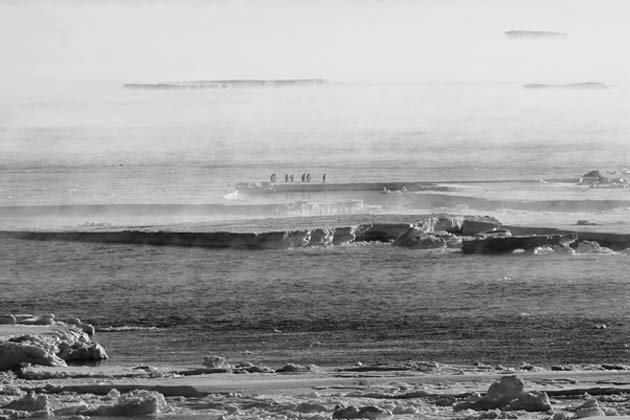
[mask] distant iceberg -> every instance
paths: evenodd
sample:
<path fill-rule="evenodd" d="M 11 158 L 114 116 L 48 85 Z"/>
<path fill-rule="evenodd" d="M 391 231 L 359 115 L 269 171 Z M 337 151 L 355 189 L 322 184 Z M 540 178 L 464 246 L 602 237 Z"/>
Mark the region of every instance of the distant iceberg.
<path fill-rule="evenodd" d="M 608 86 L 606 84 L 599 82 L 579 82 L 581 83 L 559 84 L 543 84 L 535 83 L 527 84 L 523 85 L 524 88 L 529 89 L 608 89 Z"/>
<path fill-rule="evenodd" d="M 307 86 L 327 84 L 327 81 L 323 79 L 275 79 L 271 80 L 257 79 L 235 79 L 233 80 L 209 80 L 187 81 L 166 82 L 152 83 L 125 83 L 123 88 L 138 89 L 215 89 L 235 87 L 265 87 L 269 86 L 273 87 L 290 86 Z"/>
<path fill-rule="evenodd" d="M 533 39 L 552 38 L 556 39 L 563 38 L 567 38 L 568 34 L 563 32 L 543 31 L 521 30 L 511 30 L 504 33 L 509 37 L 507 38 L 518 39 Z"/>

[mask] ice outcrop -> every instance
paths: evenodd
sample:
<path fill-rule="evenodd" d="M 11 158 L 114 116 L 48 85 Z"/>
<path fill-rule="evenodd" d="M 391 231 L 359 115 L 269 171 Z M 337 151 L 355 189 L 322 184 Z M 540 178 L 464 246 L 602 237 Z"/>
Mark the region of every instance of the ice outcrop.
<path fill-rule="evenodd" d="M 266 366 L 262 365 L 258 365 L 247 361 L 243 361 L 233 366 L 232 371 L 234 373 L 273 373 L 274 370 Z"/>
<path fill-rule="evenodd" d="M 48 408 L 48 397 L 44 394 L 37 395 L 32 392 L 27 395 L 21 398 L 14 400 L 0 408 L 7 409 L 19 411 L 26 411 L 30 412 L 34 411 L 47 410 Z"/>
<path fill-rule="evenodd" d="M 73 317 L 68 317 L 59 319 L 53 314 L 47 314 L 36 316 L 29 314 L 7 314 L 5 315 L 0 315 L 0 324 L 7 324 L 34 325 L 42 326 L 49 325 L 72 325 L 82 330 L 88 334 L 93 335 L 96 329 L 90 324 L 82 322 L 79 318 Z M 4 318 L 6 322 L 2 322 Z"/>
<path fill-rule="evenodd" d="M 29 314 L 22 314 L 16 316 L 16 323 L 23 325 L 50 325 L 55 324 L 56 320 L 54 314 L 47 314 L 38 316 L 34 316 Z"/>
<path fill-rule="evenodd" d="M 309 246 L 325 246 L 332 245 L 334 240 L 335 233 L 335 229 L 319 228 L 315 228 L 310 233 L 310 237 Z"/>
<path fill-rule="evenodd" d="M 618 171 L 612 171 L 592 170 L 583 175 L 579 180 L 579 184 L 585 185 L 589 185 L 592 187 L 617 187 L 628 188 L 630 185 L 630 171 L 627 169 L 623 169 Z"/>
<path fill-rule="evenodd" d="M 594 241 L 584 240 L 577 245 L 576 252 L 581 253 L 608 253 L 612 251 L 608 248 L 602 247 L 598 242 Z"/>
<path fill-rule="evenodd" d="M 530 412 L 547 411 L 551 409 L 551 404 L 546 393 L 537 391 L 523 392 L 518 398 L 512 401 L 502 409 L 509 411 L 512 410 L 522 410 Z"/>
<path fill-rule="evenodd" d="M 272 373 L 276 371 L 264 365 L 258 365 L 248 361 L 241 361 L 237 363 L 228 363 L 225 357 L 216 355 L 204 357 L 203 362 L 204 368 L 195 368 L 177 371 L 175 373 L 185 376 L 218 373 Z"/>
<path fill-rule="evenodd" d="M 90 339 L 87 333 L 73 326 L 59 326 L 45 333 L 36 335 L 28 334 L 12 337 L 5 341 L 0 342 L 0 370 L 18 369 L 22 363 L 28 363 L 49 366 L 66 366 L 66 362 L 83 361 L 95 361 L 107 359 L 108 355 L 102 346 Z"/>
<path fill-rule="evenodd" d="M 533 252 L 538 249 L 538 252 L 544 248 L 557 248 L 564 247 L 568 248 L 571 243 L 575 242 L 578 238 L 577 234 L 573 233 L 565 235 L 556 234 L 554 235 L 540 235 L 509 237 L 501 237 L 483 236 L 470 240 L 463 240 L 462 251 L 465 254 L 482 253 L 492 253 L 496 254 L 501 253 L 520 252 L 529 251 Z"/>
<path fill-rule="evenodd" d="M 547 394 L 543 392 L 524 392 L 524 385 L 523 380 L 515 376 L 505 376 L 500 381 L 492 384 L 485 395 L 474 394 L 466 401 L 454 405 L 454 410 L 463 410 L 467 409 L 484 410 L 500 409 L 504 410 L 547 411 L 551 409 L 551 405 Z"/>
<path fill-rule="evenodd" d="M 513 400 L 516 399 L 523 393 L 524 385 L 523 381 L 515 376 L 509 376 L 501 379 L 500 382 L 496 382 L 491 385 L 483 399 L 487 404 L 496 406 L 492 408 L 499 408 L 506 405 Z"/>
<path fill-rule="evenodd" d="M 464 217 L 437 217 L 431 218 L 432 224 L 432 231 L 437 232 L 444 231 L 450 233 L 457 233 L 461 232 L 462 226 L 464 221 Z"/>
<path fill-rule="evenodd" d="M 75 326 L 83 331 L 89 335 L 94 335 L 95 331 L 95 327 L 90 324 L 85 323 L 80 320 L 79 318 L 73 317 L 70 317 L 62 319 L 62 321 L 69 325 L 71 325 Z"/>
<path fill-rule="evenodd" d="M 473 217 L 469 216 L 469 217 L 464 218 L 461 228 L 461 234 L 464 236 L 472 236 L 477 234 L 483 232 L 499 228 L 501 225 L 500 221 L 494 217 L 486 216 Z"/>
<path fill-rule="evenodd" d="M 208 356 L 204 357 L 203 361 L 203 365 L 210 368 L 223 368 L 227 367 L 226 362 L 226 358 L 222 356 L 212 355 L 213 356 Z"/>
<path fill-rule="evenodd" d="M 293 363 L 288 363 L 275 371 L 278 373 L 291 373 L 306 372 L 310 372 L 317 371 L 318 367 L 313 364 L 305 365 L 301 365 Z"/>
<path fill-rule="evenodd" d="M 409 229 L 392 244 L 396 246 L 419 249 L 433 249 L 446 247 L 446 241 L 443 237 L 438 237 L 432 234 L 427 233 L 421 228 L 414 226 Z"/>
<path fill-rule="evenodd" d="M 38 418 L 76 416 L 81 419 L 85 416 L 112 417 L 124 417 L 157 416 L 171 410 L 166 401 L 163 394 L 155 391 L 141 390 L 134 390 L 124 394 L 112 389 L 105 399 L 90 402 L 80 401 L 75 401 L 68 405 L 53 409 L 54 405 L 59 405 L 59 401 L 51 403 L 47 394 L 36 394 L 32 392 L 25 396 L 20 397 L 0 407 L 0 418 Z"/>
<path fill-rule="evenodd" d="M 38 395 L 32 392 L 24 396 L 22 396 L 4 405 L 0 406 L 0 419 L 36 418 L 45 418 L 53 416 L 53 412 L 49 405 L 48 397 L 42 393 Z"/>
<path fill-rule="evenodd" d="M 387 242 L 396 240 L 409 230 L 411 226 L 409 223 L 375 223 L 373 224 L 363 224 L 358 227 L 356 233 L 356 241 L 364 241 L 368 242 L 372 241 Z"/>
<path fill-rule="evenodd" d="M 308 245 L 310 237 L 310 231 L 306 230 L 302 231 L 277 232 L 267 232 L 256 235 L 256 242 L 251 246 L 265 249 L 284 248 L 289 248 L 302 247 Z"/>
<path fill-rule="evenodd" d="M 154 391 L 140 390 L 136 390 L 116 397 L 113 405 L 102 405 L 95 408 L 87 410 L 80 414 L 91 416 L 116 417 L 130 417 L 151 415 L 158 416 L 169 408 L 164 397 L 161 393 Z"/>
<path fill-rule="evenodd" d="M 496 229 L 500 226 L 500 222 L 495 218 L 486 216 L 482 217 L 474 216 L 459 217 L 441 216 L 424 218 L 407 228 L 403 233 L 398 235 L 393 244 L 397 246 L 419 249 L 454 248 L 458 248 L 462 246 L 462 240 L 459 235 L 469 236 L 492 229 Z M 393 235 L 401 232 L 393 231 Z M 402 225 L 399 227 L 402 232 Z"/>
<path fill-rule="evenodd" d="M 55 354 L 59 349 L 52 343 L 35 336 L 20 336 L 22 337 L 13 338 L 8 341 L 0 342 L 0 370 L 18 369 L 22 363 L 29 363 L 50 366 L 66 366 L 65 361 Z"/>
<path fill-rule="evenodd" d="M 589 396 L 589 398 L 583 403 L 578 406 L 574 409 L 575 413 L 575 418 L 580 418 L 600 416 L 604 416 L 606 415 L 604 411 L 601 407 L 599 403 L 596 399 Z"/>
<path fill-rule="evenodd" d="M 392 412 L 390 410 L 384 409 L 374 406 L 366 406 L 359 409 L 353 406 L 343 407 L 336 406 L 332 416 L 333 419 L 368 419 L 373 420 L 388 419 L 392 416 Z"/>
<path fill-rule="evenodd" d="M 356 226 L 351 226 L 349 227 L 339 227 L 334 229 L 332 241 L 333 245 L 341 245 L 351 243 L 356 240 Z"/>
<path fill-rule="evenodd" d="M 82 242 L 180 246 L 222 249 L 226 248 L 239 249 L 281 249 L 345 244 L 355 242 L 382 242 L 387 243 L 395 241 L 414 227 L 440 238 L 447 234 L 458 235 L 472 235 L 499 226 L 500 222 L 493 217 L 465 216 L 426 216 L 404 223 L 363 223 L 355 226 L 337 227 L 328 227 L 294 230 L 284 230 L 255 233 L 220 231 L 209 232 L 132 230 L 116 231 L 4 231 L 1 235 L 24 240 L 48 240 Z M 54 315 L 25 319 L 24 322 L 48 325 L 55 323 Z M 91 334 L 91 327 L 75 318 L 68 318 L 66 322 L 79 327 Z M 432 246 L 436 246 L 443 241 L 439 238 Z"/>
<path fill-rule="evenodd" d="M 54 410 L 54 416 L 73 416 L 66 420 L 78 419 L 76 420 L 83 419 L 88 419 L 80 414 L 88 410 L 89 408 L 88 404 L 82 401 L 76 403 L 76 404 L 64 407 Z"/>

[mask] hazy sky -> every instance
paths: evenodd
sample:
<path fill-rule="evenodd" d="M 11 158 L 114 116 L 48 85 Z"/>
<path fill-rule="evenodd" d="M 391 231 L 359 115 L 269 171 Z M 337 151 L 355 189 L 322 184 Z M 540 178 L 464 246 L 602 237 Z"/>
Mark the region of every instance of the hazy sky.
<path fill-rule="evenodd" d="M 356 0 L 342 1 L 132 1 L 80 0 L 74 1 L 0 1 L 0 88 L 53 85 L 60 87 L 90 83 L 113 83 L 195 79 L 317 77 L 338 81 L 380 82 L 469 81 L 514 81 L 518 82 L 595 80 L 611 83 L 627 83 L 630 70 L 630 59 L 626 44 L 630 37 L 630 1 L 576 1 L 442 0 L 399 1 Z M 511 29 L 553 30 L 569 33 L 564 41 L 516 41 L 507 39 L 503 32 Z"/>

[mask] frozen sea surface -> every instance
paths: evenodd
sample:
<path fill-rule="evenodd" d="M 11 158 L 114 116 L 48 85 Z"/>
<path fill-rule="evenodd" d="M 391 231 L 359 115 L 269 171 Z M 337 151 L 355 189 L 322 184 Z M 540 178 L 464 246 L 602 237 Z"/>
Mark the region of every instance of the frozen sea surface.
<path fill-rule="evenodd" d="M 128 91 L 117 88 L 55 96 L 1 97 L 0 129 L 0 229 L 112 229 L 168 225 L 189 229 L 256 231 L 286 229 L 289 223 L 316 227 L 325 222 L 439 212 L 455 214 L 490 214 L 507 223 L 568 227 L 585 218 L 601 224 L 601 229 L 628 231 L 629 191 L 622 189 L 595 189 L 562 180 L 573 179 L 592 169 L 630 167 L 628 104 L 624 86 L 600 91 L 530 91 L 517 84 L 372 86 L 334 84 L 313 88 L 182 91 Z M 30 241 L 4 239 L 0 249 L 0 311 L 80 316 L 99 327 L 158 327 L 97 334 L 117 363 L 198 363 L 208 353 L 275 363 L 291 360 L 330 365 L 358 361 L 433 359 L 446 362 L 567 363 L 627 360 L 628 291 L 627 254 L 465 256 L 456 252 L 413 251 L 379 244 L 288 250 L 246 251 Z M 265 181 L 274 171 L 282 181 L 285 174 L 311 173 L 317 183 L 324 172 L 330 182 L 450 181 L 451 191 L 412 193 L 367 193 L 270 195 L 254 197 L 233 194 L 237 181 Z M 452 181 L 543 180 L 548 182 L 456 182 Z"/>
<path fill-rule="evenodd" d="M 465 256 L 460 253 L 409 250 L 382 244 L 357 245 L 293 250 L 243 251 L 25 241 L 13 240 L 5 244 L 0 255 L 3 293 L 0 302 L 4 312 L 50 312 L 75 315 L 100 327 L 119 326 L 156 327 L 160 330 L 99 333 L 97 338 L 107 346 L 116 362 L 192 363 L 208 352 L 243 358 L 242 352 L 253 352 L 246 357 L 277 364 L 288 359 L 321 364 L 414 359 L 435 359 L 446 362 L 472 362 L 476 360 L 509 363 L 595 362 L 605 360 L 623 361 L 628 357 L 627 338 L 629 286 L 626 271 L 629 255 L 621 254 Z"/>

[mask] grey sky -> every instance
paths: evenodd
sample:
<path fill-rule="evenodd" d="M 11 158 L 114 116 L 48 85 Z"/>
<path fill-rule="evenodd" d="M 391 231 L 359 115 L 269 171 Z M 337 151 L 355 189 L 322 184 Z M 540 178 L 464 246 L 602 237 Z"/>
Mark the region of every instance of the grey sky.
<path fill-rule="evenodd" d="M 630 1 L 507 1 L 503 0 L 343 1 L 306 2 L 302 1 L 89 1 L 0 1 L 0 88 L 28 85 L 65 87 L 91 83 L 227 78 L 321 77 L 332 80 L 368 82 L 481 81 L 515 81 L 519 82 L 596 80 L 611 83 L 627 83 L 630 66 L 626 43 L 630 36 Z M 565 41 L 525 42 L 507 40 L 503 32 L 511 29 L 555 30 L 570 33 Z"/>

